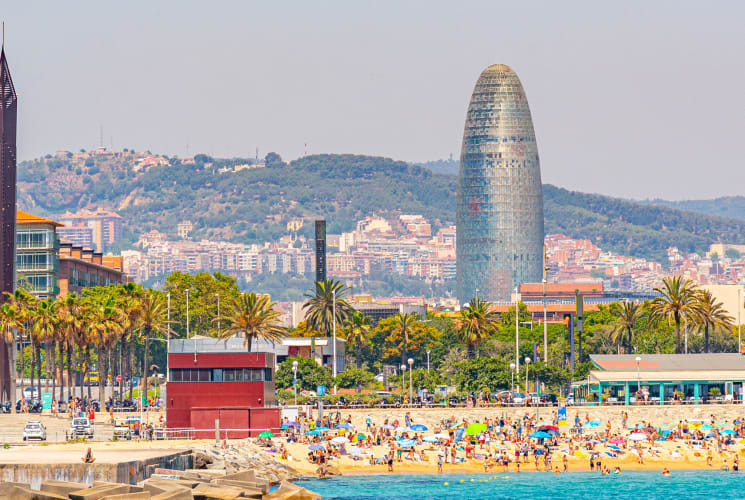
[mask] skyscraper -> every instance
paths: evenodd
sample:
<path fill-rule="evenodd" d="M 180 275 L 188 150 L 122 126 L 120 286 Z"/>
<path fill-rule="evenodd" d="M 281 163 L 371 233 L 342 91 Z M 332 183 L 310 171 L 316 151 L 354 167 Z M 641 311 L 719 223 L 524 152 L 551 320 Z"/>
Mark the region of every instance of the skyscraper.
<path fill-rule="evenodd" d="M 505 65 L 492 65 L 483 71 L 475 86 L 468 109 L 463 139 L 458 184 L 457 209 L 457 295 L 460 302 L 465 302 L 476 296 L 492 301 L 509 301 L 514 288 L 521 282 L 540 282 L 542 278 L 542 250 L 544 231 L 542 190 L 538 151 L 529 106 L 520 81 L 512 69 Z"/>
<path fill-rule="evenodd" d="M 0 49 L 0 292 L 13 292 L 15 287 L 15 234 L 16 212 L 16 139 L 17 97 L 7 63 L 3 45 Z M 12 357 L 7 345 L 3 345 L 0 349 L 0 396 L 7 400 L 15 400 L 15 394 L 11 395 L 14 385 L 11 379 L 11 367 Z M 0 294 L 0 303 L 5 302 L 5 297 Z"/>

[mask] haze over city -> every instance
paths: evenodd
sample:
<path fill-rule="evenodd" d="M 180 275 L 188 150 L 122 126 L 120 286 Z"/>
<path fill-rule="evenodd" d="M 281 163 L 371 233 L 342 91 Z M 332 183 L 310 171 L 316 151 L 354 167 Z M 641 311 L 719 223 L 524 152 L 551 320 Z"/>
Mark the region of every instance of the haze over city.
<path fill-rule="evenodd" d="M 517 4 L 505 2 L 398 2 L 352 5 L 344 2 L 263 4 L 254 3 L 138 2 L 116 5 L 82 2 L 72 4 L 44 3 L 5 5 L 6 43 L 22 105 L 19 109 L 19 161 L 65 149 L 92 148 L 100 144 L 117 149 L 125 147 L 186 156 L 201 152 L 216 156 L 261 156 L 274 150 L 291 160 L 307 152 L 375 154 L 413 162 L 459 156 L 468 97 L 480 72 L 487 64 L 504 63 L 514 68 L 526 89 L 535 125 L 544 181 L 572 189 L 632 198 L 709 198 L 743 192 L 739 146 L 745 126 L 745 97 L 741 91 L 745 70 L 745 39 L 740 31 L 745 9 L 739 2 L 627 2 L 622 5 L 601 5 L 591 2 L 533 2 Z"/>

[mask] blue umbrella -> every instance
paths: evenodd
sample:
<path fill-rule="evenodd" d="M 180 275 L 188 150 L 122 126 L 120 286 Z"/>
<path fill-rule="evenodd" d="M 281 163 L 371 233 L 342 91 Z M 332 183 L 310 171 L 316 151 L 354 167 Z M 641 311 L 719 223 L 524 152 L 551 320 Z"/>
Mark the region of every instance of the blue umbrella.
<path fill-rule="evenodd" d="M 337 428 L 348 429 L 354 428 L 354 426 L 353 425 L 349 423 L 344 422 L 338 425 L 337 424 Z"/>
<path fill-rule="evenodd" d="M 285 426 L 292 427 L 299 427 L 300 425 L 298 422 L 294 421 L 290 421 L 285 423 Z"/>
<path fill-rule="evenodd" d="M 612 445 L 608 446 L 608 447 L 614 450 L 620 450 L 621 448 L 615 445 Z"/>
<path fill-rule="evenodd" d="M 426 431 L 429 429 L 425 426 L 420 424 L 417 424 L 410 426 L 410 428 L 415 431 Z"/>
<path fill-rule="evenodd" d="M 399 444 L 401 448 L 409 448 L 415 445 L 417 441 L 409 439 L 405 439 L 407 440 L 400 440 Z"/>
<path fill-rule="evenodd" d="M 316 430 L 320 431 L 323 430 L 328 430 L 328 427 L 324 426 L 320 426 L 322 427 L 316 427 L 315 431 Z"/>
<path fill-rule="evenodd" d="M 423 441 L 428 442 L 437 442 L 439 439 L 437 437 L 433 436 L 428 436 L 423 438 Z"/>
<path fill-rule="evenodd" d="M 312 430 L 307 432 L 306 431 L 305 435 L 319 435 L 322 433 L 316 430 Z"/>
<path fill-rule="evenodd" d="M 731 435 L 736 434 L 736 431 L 728 429 L 721 431 L 721 434 L 727 434 Z"/>
<path fill-rule="evenodd" d="M 538 431 L 529 435 L 530 438 L 540 438 L 538 439 L 551 438 L 551 434 L 545 433 L 547 432 Z"/>
<path fill-rule="evenodd" d="M 323 445 L 317 444 L 313 444 L 309 446 L 309 449 L 312 451 L 316 451 L 325 449 Z"/>

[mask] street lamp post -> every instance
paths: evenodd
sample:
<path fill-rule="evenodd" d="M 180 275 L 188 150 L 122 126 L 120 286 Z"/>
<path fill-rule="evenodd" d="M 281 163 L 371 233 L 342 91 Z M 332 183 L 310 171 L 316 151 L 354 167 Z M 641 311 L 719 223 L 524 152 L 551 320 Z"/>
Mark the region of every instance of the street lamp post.
<path fill-rule="evenodd" d="M 332 292 L 332 309 L 333 331 L 333 349 L 332 353 L 333 357 L 332 368 L 333 366 L 334 388 L 334 394 L 338 393 L 337 392 L 337 387 L 336 378 L 337 374 L 336 343 L 336 295 L 335 288 Z"/>
<path fill-rule="evenodd" d="M 190 288 L 186 288 L 185 292 L 186 296 L 186 337 L 189 338 L 190 334 L 190 323 L 189 308 Z M 197 364 L 197 347 L 196 336 L 194 339 L 194 363 Z"/>
<path fill-rule="evenodd" d="M 409 366 L 410 381 L 410 385 L 409 389 L 410 395 L 409 401 L 410 405 L 413 404 L 413 384 L 412 380 L 413 370 L 413 364 L 414 360 L 411 358 L 407 359 Z"/>
<path fill-rule="evenodd" d="M 294 397 L 294 403 L 296 407 L 297 405 L 297 377 L 298 361 L 294 360 L 292 364 L 293 377 Z"/>
<path fill-rule="evenodd" d="M 215 296 L 217 297 L 217 313 L 218 333 L 218 338 L 222 337 L 221 336 L 221 330 L 220 309 L 220 294 L 215 292 Z"/>
<path fill-rule="evenodd" d="M 402 363 L 400 367 L 402 372 L 402 377 L 401 381 L 402 385 L 402 407 L 405 397 L 405 379 L 406 365 Z"/>
<path fill-rule="evenodd" d="M 510 363 L 511 375 L 511 392 L 514 392 L 514 383 L 515 365 L 516 367 L 515 363 Z"/>
<path fill-rule="evenodd" d="M 637 368 L 637 402 L 640 395 L 640 364 L 641 358 L 642 357 L 638 356 L 634 359 L 636 360 Z"/>
<path fill-rule="evenodd" d="M 428 350 L 426 351 L 427 355 L 427 371 L 429 374 L 430 368 L 430 356 L 431 350 Z"/>
<path fill-rule="evenodd" d="M 526 407 L 528 404 L 528 400 L 530 396 L 529 385 L 529 377 L 528 379 L 529 367 L 530 359 L 529 357 L 525 357 L 524 361 L 525 361 L 526 374 L 526 378 L 525 395 Z"/>
<path fill-rule="evenodd" d="M 166 378 L 166 383 L 170 382 L 170 366 L 169 361 L 170 339 L 170 317 L 171 297 L 170 290 L 167 293 L 167 338 L 166 355 L 167 359 Z"/>
<path fill-rule="evenodd" d="M 516 309 L 515 314 L 515 345 L 516 353 L 515 351 L 516 361 L 516 369 L 519 373 L 519 292 L 517 286 L 515 289 L 515 305 Z"/>

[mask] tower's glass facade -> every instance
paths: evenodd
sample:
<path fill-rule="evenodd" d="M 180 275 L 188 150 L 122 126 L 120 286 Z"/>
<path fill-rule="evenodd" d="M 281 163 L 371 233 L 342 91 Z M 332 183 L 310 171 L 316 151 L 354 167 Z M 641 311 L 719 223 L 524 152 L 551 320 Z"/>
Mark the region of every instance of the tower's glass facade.
<path fill-rule="evenodd" d="M 520 81 L 515 73 L 507 65 L 492 65 L 482 72 L 475 86 L 467 113 L 462 148 L 458 185 L 457 210 L 457 295 L 460 302 L 465 302 L 476 296 L 492 301 L 509 301 L 515 287 L 522 282 L 540 282 L 542 278 L 544 229 L 542 191 L 538 151 L 529 106 Z"/>

